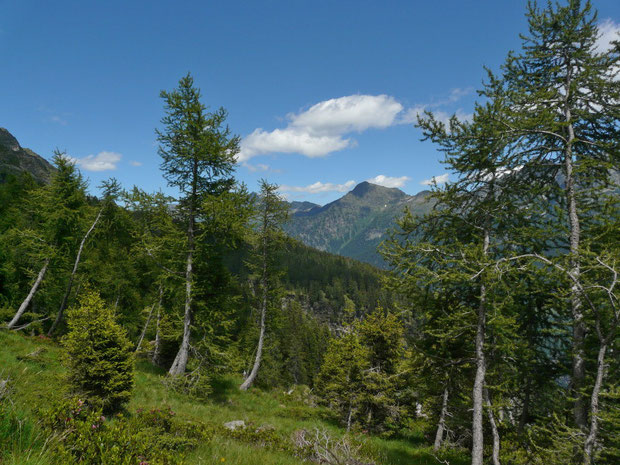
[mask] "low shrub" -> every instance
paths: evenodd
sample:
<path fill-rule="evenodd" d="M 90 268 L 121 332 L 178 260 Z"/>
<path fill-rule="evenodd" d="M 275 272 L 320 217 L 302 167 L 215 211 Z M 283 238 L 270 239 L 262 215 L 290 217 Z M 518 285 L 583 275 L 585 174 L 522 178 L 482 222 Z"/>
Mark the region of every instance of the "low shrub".
<path fill-rule="evenodd" d="M 180 423 L 175 420 L 173 411 L 168 408 L 144 411 L 139 410 L 133 415 L 116 414 L 111 419 L 104 416 L 100 408 L 92 407 L 76 396 L 65 401 L 43 414 L 44 423 L 51 436 L 50 447 L 58 463 L 71 463 L 95 465 L 182 465 L 186 453 L 197 445 L 198 441 L 210 440 L 210 435 L 202 429 L 193 425 Z"/>

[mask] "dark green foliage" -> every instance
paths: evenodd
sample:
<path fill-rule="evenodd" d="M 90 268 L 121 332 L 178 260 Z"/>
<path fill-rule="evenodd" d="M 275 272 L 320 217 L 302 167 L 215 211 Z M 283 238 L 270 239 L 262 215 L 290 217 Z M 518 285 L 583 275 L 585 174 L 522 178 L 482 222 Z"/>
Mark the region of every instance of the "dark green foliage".
<path fill-rule="evenodd" d="M 341 423 L 348 427 L 355 426 L 376 432 L 395 431 L 402 426 L 402 410 L 400 403 L 405 388 L 403 367 L 404 343 L 404 327 L 396 316 L 385 310 L 379 308 L 363 320 L 354 322 L 342 328 L 343 335 L 331 340 L 316 383 L 318 391 L 324 403 L 338 412 Z"/>
<path fill-rule="evenodd" d="M 68 380 L 72 391 L 86 397 L 90 403 L 101 406 L 107 413 L 117 411 L 129 400 L 133 386 L 134 361 L 131 344 L 127 338 L 125 330 L 115 321 L 114 310 L 103 301 L 96 292 L 89 291 L 81 295 L 79 305 L 69 311 L 68 318 L 69 333 L 62 339 L 65 350 L 64 362 L 68 370 Z"/>
<path fill-rule="evenodd" d="M 281 308 L 273 308 L 270 315 L 271 325 L 266 333 L 266 340 L 262 364 L 257 380 L 257 385 L 265 387 L 303 385 L 313 386 L 315 377 L 321 367 L 330 335 L 327 325 L 323 324 L 315 317 L 303 309 L 299 301 L 292 297 L 285 297 Z"/>

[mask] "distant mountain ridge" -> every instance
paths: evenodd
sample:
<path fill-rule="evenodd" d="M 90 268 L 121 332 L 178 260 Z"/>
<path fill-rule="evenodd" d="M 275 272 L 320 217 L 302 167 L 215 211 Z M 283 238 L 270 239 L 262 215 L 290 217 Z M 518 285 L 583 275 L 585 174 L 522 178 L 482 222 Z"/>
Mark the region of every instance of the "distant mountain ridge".
<path fill-rule="evenodd" d="M 339 199 L 323 206 L 319 206 L 310 202 L 291 202 L 291 217 L 284 229 L 289 235 L 314 248 L 349 257 L 381 267 L 386 266 L 377 251 L 377 247 L 386 236 L 386 231 L 394 225 L 394 220 L 402 215 L 407 206 L 414 215 L 422 215 L 432 209 L 432 203 L 429 197 L 430 191 L 423 191 L 415 195 L 409 195 L 396 188 L 388 188 L 367 182 L 363 182 Z"/>
<path fill-rule="evenodd" d="M 30 173 L 35 180 L 40 183 L 48 183 L 55 169 L 48 161 L 28 148 L 22 148 L 17 140 L 7 129 L 0 127 L 0 182 L 4 182 L 8 175 L 19 175 L 23 173 Z"/>

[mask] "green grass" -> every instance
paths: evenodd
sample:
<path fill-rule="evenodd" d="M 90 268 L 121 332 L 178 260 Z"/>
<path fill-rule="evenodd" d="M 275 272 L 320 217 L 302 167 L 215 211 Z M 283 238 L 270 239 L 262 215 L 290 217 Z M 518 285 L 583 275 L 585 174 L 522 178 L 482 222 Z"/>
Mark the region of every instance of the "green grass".
<path fill-rule="evenodd" d="M 159 408 L 169 406 L 180 420 L 203 423 L 217 428 L 231 420 L 243 420 L 250 428 L 269 427 L 287 442 L 295 430 L 317 428 L 328 431 L 333 437 L 340 437 L 346 432 L 334 421 L 329 410 L 309 407 L 293 399 L 282 390 L 264 391 L 258 389 L 242 392 L 237 389 L 242 380 L 231 377 L 214 380 L 213 392 L 208 401 L 201 402 L 169 390 L 162 383 L 165 373 L 145 361 L 139 361 L 136 366 L 136 385 L 128 410 Z M 0 464 L 47 465 L 51 463 L 45 453 L 45 437 L 37 425 L 37 409 L 47 407 L 64 395 L 63 370 L 60 362 L 61 348 L 55 343 L 44 339 L 25 337 L 19 334 L 0 331 L 0 379 L 10 378 L 13 417 L 11 425 L 0 422 L 0 444 L 9 444 L 0 453 Z M 201 443 L 187 457 L 187 464 L 289 465 L 304 463 L 293 454 L 235 439 L 217 432 L 211 441 Z M 362 451 L 379 465 L 438 465 L 438 461 L 419 435 L 406 439 L 385 439 L 361 435 L 357 438 L 363 443 Z M 441 457 L 452 465 L 463 465 L 468 462 L 463 454 Z M 45 350 L 33 360 L 22 357 L 40 348 Z"/>

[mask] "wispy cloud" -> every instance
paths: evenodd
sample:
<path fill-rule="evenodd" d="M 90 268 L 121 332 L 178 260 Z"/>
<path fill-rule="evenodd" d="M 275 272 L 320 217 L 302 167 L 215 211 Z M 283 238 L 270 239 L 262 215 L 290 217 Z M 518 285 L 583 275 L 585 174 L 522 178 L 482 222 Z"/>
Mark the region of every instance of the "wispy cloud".
<path fill-rule="evenodd" d="M 293 186 L 283 185 L 279 187 L 279 191 L 286 192 L 303 193 L 314 194 L 330 192 L 347 192 L 353 188 L 356 184 L 354 180 L 349 180 L 343 184 L 325 183 L 318 181 L 312 184 L 305 186 Z"/>
<path fill-rule="evenodd" d="M 133 160 L 129 162 L 130 165 L 135 167 L 139 167 L 143 165 L 143 163 L 135 160 Z"/>
<path fill-rule="evenodd" d="M 459 109 L 452 113 L 447 112 L 443 110 L 436 110 L 434 105 L 417 105 L 406 110 L 401 116 L 399 120 L 400 124 L 413 124 L 417 123 L 417 118 L 422 115 L 426 111 L 431 111 L 437 120 L 444 123 L 447 127 L 452 116 L 455 115 L 458 120 L 463 121 L 470 121 L 474 118 L 472 113 L 467 113 L 461 109 Z"/>
<path fill-rule="evenodd" d="M 46 115 L 45 121 L 65 126 L 69 123 L 68 122 L 67 117 L 72 115 L 70 113 L 64 112 L 60 113 L 53 109 L 45 105 L 41 105 L 37 107 L 37 111 Z"/>
<path fill-rule="evenodd" d="M 400 188 L 404 186 L 411 178 L 407 176 L 396 177 L 392 177 L 383 175 L 378 175 L 373 178 L 367 180 L 368 182 L 386 187 L 393 188 Z"/>
<path fill-rule="evenodd" d="M 61 125 L 64 126 L 65 126 L 68 124 L 67 120 L 57 115 L 55 115 L 50 117 L 50 121 Z"/>
<path fill-rule="evenodd" d="M 80 168 L 84 170 L 97 172 L 101 171 L 116 170 L 118 163 L 122 158 L 122 154 L 114 152 L 102 151 L 95 155 L 92 154 L 82 158 L 66 157 L 73 162 Z"/>
<path fill-rule="evenodd" d="M 439 185 L 447 183 L 449 179 L 449 175 L 448 173 L 440 175 L 436 176 L 435 176 L 429 179 L 424 180 L 420 182 L 421 185 L 430 186 L 434 184 L 435 184 Z"/>
<path fill-rule="evenodd" d="M 251 172 L 265 172 L 270 171 L 270 166 L 266 164 L 258 164 L 242 163 L 242 166 L 249 170 Z"/>

